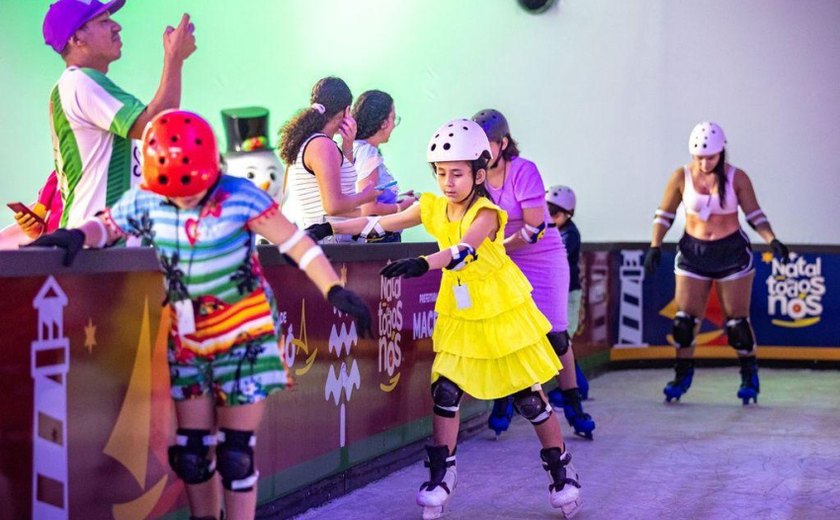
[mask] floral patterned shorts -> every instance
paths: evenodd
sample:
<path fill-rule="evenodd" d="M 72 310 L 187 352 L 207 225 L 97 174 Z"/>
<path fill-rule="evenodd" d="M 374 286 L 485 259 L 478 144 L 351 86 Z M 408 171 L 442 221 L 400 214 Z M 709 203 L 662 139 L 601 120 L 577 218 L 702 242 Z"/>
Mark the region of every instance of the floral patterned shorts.
<path fill-rule="evenodd" d="M 212 391 L 216 406 L 233 406 L 257 403 L 275 391 L 283 389 L 286 385 L 286 374 L 280 355 L 277 335 L 267 334 L 236 345 L 227 351 L 207 356 L 200 356 L 187 349 L 170 349 L 168 355 L 172 398 L 176 401 L 181 401 L 201 397 Z"/>

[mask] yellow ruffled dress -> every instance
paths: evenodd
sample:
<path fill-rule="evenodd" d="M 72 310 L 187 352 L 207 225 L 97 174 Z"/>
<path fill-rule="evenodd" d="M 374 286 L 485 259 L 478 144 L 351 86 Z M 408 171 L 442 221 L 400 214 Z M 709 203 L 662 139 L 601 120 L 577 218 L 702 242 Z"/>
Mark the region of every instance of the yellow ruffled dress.
<path fill-rule="evenodd" d="M 507 213 L 484 197 L 479 197 L 460 221 L 449 221 L 446 211 L 447 199 L 425 192 L 420 199 L 421 219 L 428 232 L 436 238 L 442 250 L 459 243 L 480 210 L 489 209 L 498 214 L 499 230 L 494 240 L 487 239 L 477 248 L 477 259 L 458 271 L 443 270 L 441 285 L 435 308 L 438 315 L 432 338 L 436 356 L 432 366 L 432 382 L 443 376 L 458 384 L 465 392 L 479 399 L 493 399 L 506 396 L 552 378 L 563 367 L 545 335 L 552 329 L 550 323 L 538 309 L 530 295 L 532 288 L 526 277 L 506 254 L 503 242 Z M 459 310 L 455 297 L 456 285 L 466 285 L 471 305 Z"/>

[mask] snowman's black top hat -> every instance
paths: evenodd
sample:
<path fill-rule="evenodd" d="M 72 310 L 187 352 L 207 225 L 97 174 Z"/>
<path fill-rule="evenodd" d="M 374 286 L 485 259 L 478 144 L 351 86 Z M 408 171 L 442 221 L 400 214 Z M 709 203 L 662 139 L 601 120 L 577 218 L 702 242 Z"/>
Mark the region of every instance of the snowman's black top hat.
<path fill-rule="evenodd" d="M 231 153 L 270 150 L 270 145 L 268 137 L 268 121 L 269 111 L 262 107 L 242 107 L 238 108 L 226 109 L 221 111 L 227 142 L 227 152 Z"/>

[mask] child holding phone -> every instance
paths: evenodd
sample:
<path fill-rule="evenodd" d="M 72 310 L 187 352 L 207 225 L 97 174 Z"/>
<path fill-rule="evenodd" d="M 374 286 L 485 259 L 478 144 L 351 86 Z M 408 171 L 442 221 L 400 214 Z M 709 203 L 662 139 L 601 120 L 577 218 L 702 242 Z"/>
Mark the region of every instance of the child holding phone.
<path fill-rule="evenodd" d="M 397 115 L 393 98 L 388 93 L 378 90 L 369 90 L 360 95 L 353 106 L 352 115 L 357 123 L 357 134 L 353 145 L 354 163 L 358 175 L 357 188 L 361 189 L 372 184 L 383 193 L 373 202 L 361 206 L 362 216 L 395 214 L 415 203 L 417 198 L 411 190 L 401 193 L 397 180 L 387 166 L 380 148 L 388 142 L 394 129 L 398 126 L 400 119 Z M 383 242 L 400 242 L 401 238 L 399 233 L 389 233 L 376 241 Z"/>

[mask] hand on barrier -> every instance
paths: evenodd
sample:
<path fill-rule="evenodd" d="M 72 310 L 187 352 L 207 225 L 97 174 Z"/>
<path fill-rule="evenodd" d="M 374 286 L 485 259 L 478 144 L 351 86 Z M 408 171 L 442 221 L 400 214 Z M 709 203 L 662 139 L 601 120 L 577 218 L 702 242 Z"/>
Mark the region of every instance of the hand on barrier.
<path fill-rule="evenodd" d="M 335 285 L 327 292 L 327 300 L 336 308 L 352 316 L 356 323 L 359 337 L 373 337 L 372 327 L 372 319 L 369 309 L 362 299 L 354 292 L 346 289 L 340 285 Z"/>
<path fill-rule="evenodd" d="M 658 247 L 650 247 L 646 253 L 644 262 L 644 266 L 646 275 L 651 275 L 655 272 L 659 265 L 661 260 L 661 248 L 657 246 Z"/>
<path fill-rule="evenodd" d="M 389 278 L 399 277 L 402 276 L 407 278 L 418 277 L 429 271 L 429 265 L 426 259 L 422 257 L 400 259 L 387 265 L 380 270 L 380 275 Z"/>
<path fill-rule="evenodd" d="M 324 238 L 331 236 L 335 233 L 330 223 L 321 223 L 319 224 L 314 224 L 306 228 L 305 231 L 310 238 L 317 243 Z"/>
<path fill-rule="evenodd" d="M 69 229 L 61 228 L 51 233 L 42 236 L 31 243 L 23 247 L 56 247 L 64 250 L 63 266 L 71 266 L 78 252 L 83 248 L 85 240 L 85 235 L 80 229 Z"/>
<path fill-rule="evenodd" d="M 386 232 L 379 223 L 381 216 L 372 216 L 367 218 L 367 222 L 365 226 L 359 234 L 352 237 L 356 241 L 363 239 L 368 243 L 378 242 L 384 239 L 387 234 Z"/>
<path fill-rule="evenodd" d="M 780 257 L 783 264 L 787 264 L 790 260 L 789 256 L 790 252 L 787 246 L 780 241 L 774 237 L 770 245 L 773 251 L 774 255 Z"/>

